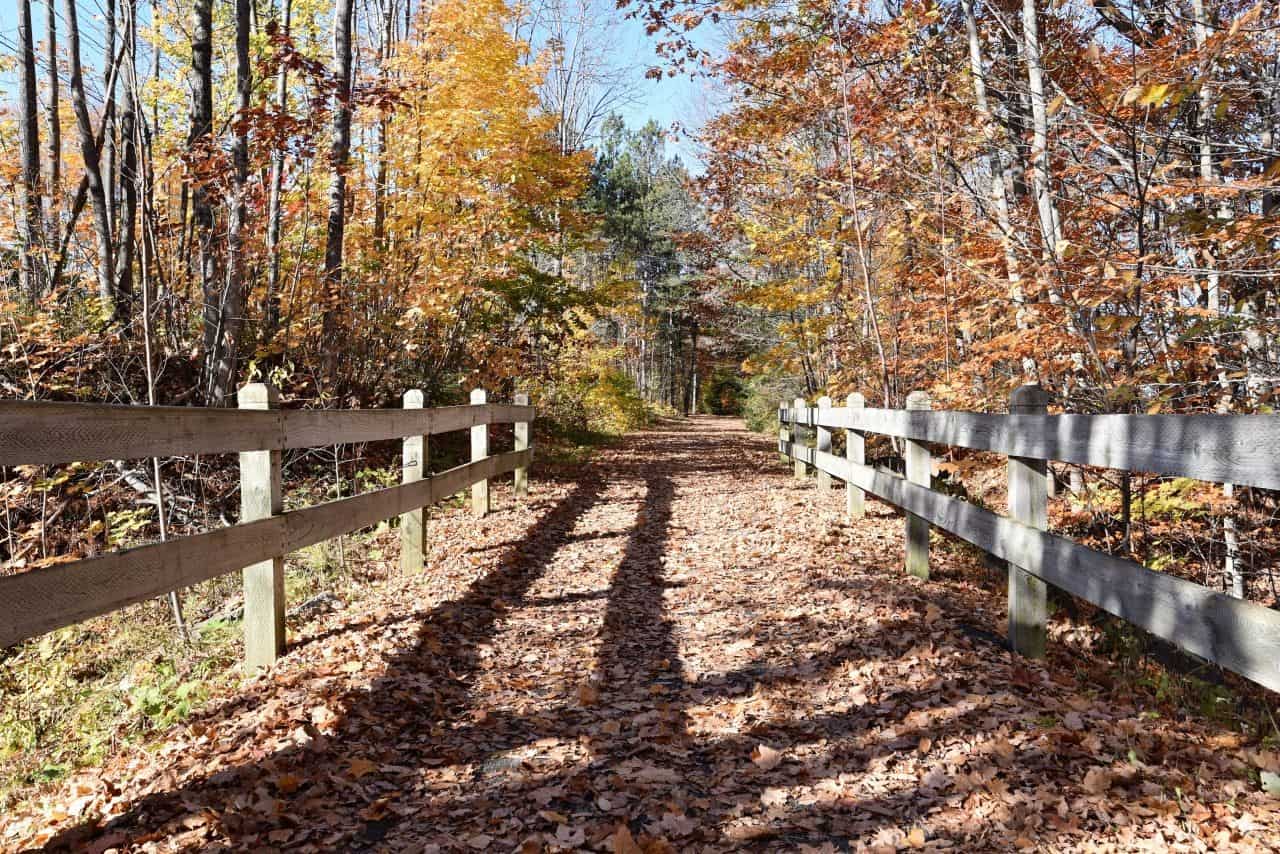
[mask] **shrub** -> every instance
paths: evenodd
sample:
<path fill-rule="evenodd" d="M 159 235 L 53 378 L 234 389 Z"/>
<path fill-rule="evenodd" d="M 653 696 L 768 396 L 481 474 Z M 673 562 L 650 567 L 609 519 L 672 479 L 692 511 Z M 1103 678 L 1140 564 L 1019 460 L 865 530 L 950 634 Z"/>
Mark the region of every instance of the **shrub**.
<path fill-rule="evenodd" d="M 782 401 L 790 401 L 804 393 L 803 383 L 797 377 L 761 375 L 751 378 L 746 385 L 745 399 L 742 405 L 742 414 L 749 429 L 763 433 L 775 433 L 777 429 L 777 410 Z"/>
<path fill-rule="evenodd" d="M 732 369 L 721 367 L 714 370 L 703 388 L 700 404 L 703 411 L 717 415 L 741 415 L 745 394 L 741 378 Z"/>
<path fill-rule="evenodd" d="M 584 401 L 588 425 L 591 429 L 613 434 L 620 434 L 644 425 L 648 419 L 648 412 L 631 377 L 614 367 L 605 367 L 598 371 L 595 382 L 586 393 Z"/>

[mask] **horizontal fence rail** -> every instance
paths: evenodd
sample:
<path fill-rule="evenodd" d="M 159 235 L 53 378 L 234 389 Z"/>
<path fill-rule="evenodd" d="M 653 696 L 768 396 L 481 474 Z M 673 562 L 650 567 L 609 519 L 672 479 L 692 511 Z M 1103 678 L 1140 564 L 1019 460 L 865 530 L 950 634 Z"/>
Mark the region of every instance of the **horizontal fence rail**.
<path fill-rule="evenodd" d="M 1010 640 L 1026 603 L 1015 603 L 1018 573 L 1025 573 L 1083 599 L 1179 647 L 1273 690 L 1280 691 L 1280 612 L 1073 542 L 1069 539 L 935 491 L 892 472 L 870 466 L 862 460 L 863 434 L 882 433 L 918 442 L 928 442 L 1004 452 L 1014 459 L 1059 460 L 1114 468 L 1119 461 L 1137 470 L 1265 486 L 1280 485 L 1279 420 L 1268 416 L 1186 416 L 1121 416 L 979 415 L 968 413 L 794 406 L 780 409 L 779 451 L 784 456 L 844 481 L 852 493 L 865 491 L 922 519 L 1010 563 Z M 801 444 L 796 434 L 805 427 L 850 429 L 853 442 L 847 458 Z M 1037 651 L 1043 652 L 1043 614 L 1031 615 L 1040 635 Z M 1048 493 L 1043 476 L 1038 487 Z"/>
<path fill-rule="evenodd" d="M 412 435 L 436 435 L 489 424 L 532 421 L 533 407 L 507 404 L 462 405 L 427 409 L 339 410 L 252 410 L 0 401 L 0 465 L 51 464 L 93 460 L 124 459 L 303 448 L 403 438 Z"/>
<path fill-rule="evenodd" d="M 1013 456 L 1175 476 L 1280 490 L 1280 419 L 1267 415 L 1001 415 L 952 411 L 920 411 L 807 407 L 786 410 L 788 422 L 810 427 L 830 427 L 1007 454 Z"/>
<path fill-rule="evenodd" d="M 216 530 L 0 578 L 0 648 L 240 569 L 246 570 L 246 643 L 251 643 L 249 574 L 267 562 L 267 622 L 267 649 L 245 653 L 250 665 L 268 663 L 283 649 L 283 586 L 271 584 L 283 555 L 387 519 L 415 517 L 421 538 L 421 509 L 508 472 L 517 472 L 516 497 L 523 497 L 532 456 L 528 426 L 535 416 L 531 405 L 482 404 L 431 409 L 330 411 L 228 410 L 0 402 L 0 458 L 7 464 L 241 451 L 242 493 L 265 488 L 279 506 L 279 456 L 280 449 L 405 438 L 405 483 L 292 511 L 279 512 Z M 473 461 L 424 477 L 427 435 L 471 429 Z M 514 423 L 517 435 L 515 451 L 489 455 L 487 437 L 477 439 L 493 423 Z M 258 481 L 262 470 L 245 466 L 271 454 L 265 481 Z M 420 407 L 421 392 L 406 394 L 406 407 Z M 251 386 L 264 402 L 275 399 L 263 386 Z M 421 568 L 421 540 L 414 556 Z"/>

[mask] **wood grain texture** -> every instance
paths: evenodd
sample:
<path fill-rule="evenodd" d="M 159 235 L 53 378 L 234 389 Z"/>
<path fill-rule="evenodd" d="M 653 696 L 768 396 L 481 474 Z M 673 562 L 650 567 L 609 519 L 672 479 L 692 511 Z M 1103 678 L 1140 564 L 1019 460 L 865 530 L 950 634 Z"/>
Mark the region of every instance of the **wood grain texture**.
<path fill-rule="evenodd" d="M 944 411 L 913 413 L 900 410 L 839 408 L 827 410 L 784 411 L 782 420 L 806 423 L 816 419 L 831 427 L 857 430 L 962 447 L 995 451 L 1015 456 L 1239 484 L 1280 490 L 1280 418 L 1270 415 L 1007 415 Z"/>
<path fill-rule="evenodd" d="M 907 513 L 904 520 L 905 568 L 908 573 L 924 580 L 929 579 L 929 522 L 916 514 Z M 907 480 L 927 488 L 932 484 L 932 455 L 927 443 L 909 439 L 904 442 L 905 473 Z M 906 402 L 907 409 L 914 412 L 927 411 L 932 407 L 929 395 L 923 391 L 913 391 L 908 396 Z"/>
<path fill-rule="evenodd" d="M 820 426 L 816 428 L 815 439 L 815 446 L 818 451 L 828 453 L 832 452 L 833 442 L 833 434 L 830 428 Z M 820 469 L 817 472 L 817 485 L 820 491 L 826 492 L 831 488 L 832 480 L 828 473 Z M 819 398 L 817 405 L 819 409 L 830 409 L 832 405 L 832 399 L 825 395 Z"/>
<path fill-rule="evenodd" d="M 514 440 L 514 450 L 519 451 L 530 449 L 530 423 L 526 421 L 516 421 L 513 428 Z M 514 470 L 513 481 L 513 495 L 518 500 L 526 499 L 528 492 L 528 467 L 518 467 Z M 528 395 L 523 393 L 518 393 L 513 396 L 515 405 L 528 405 Z"/>
<path fill-rule="evenodd" d="M 250 671 L 272 664 L 284 652 L 286 644 L 284 568 L 284 554 L 282 550 L 245 566 L 242 573 L 244 597 L 243 631 L 244 635 L 244 667 Z M 282 452 L 278 450 L 240 452 L 239 456 L 241 511 L 240 520 L 249 522 L 279 515 L 283 511 Z M 278 391 L 262 382 L 243 386 L 237 394 L 240 409 L 255 410 L 275 409 L 279 400 Z"/>
<path fill-rule="evenodd" d="M 807 478 L 808 472 L 807 464 L 799 457 L 795 457 L 794 475 L 797 480 L 803 480 Z M 798 419 L 794 421 L 791 438 L 793 443 L 801 443 L 804 439 L 804 431 L 801 426 L 810 422 L 805 422 Z M 797 413 L 806 410 L 803 398 L 797 397 L 794 401 L 794 409 Z"/>
<path fill-rule="evenodd" d="M 260 450 L 284 447 L 280 412 L 178 407 L 154 407 L 42 402 L 4 401 L 0 403 L 0 465 L 50 464 L 84 460 L 128 459 Z"/>
<path fill-rule="evenodd" d="M 1007 566 L 1008 638 L 1014 651 L 1031 658 L 1043 658 L 1046 652 L 1047 630 L 1047 586 L 1043 580 L 1013 562 Z M 1011 456 L 1007 460 L 1007 492 L 1009 517 L 1023 524 L 1043 530 L 1048 528 L 1048 494 L 1047 463 L 1042 460 Z M 1017 414 L 1043 414 L 1050 398 L 1039 385 L 1024 385 L 1014 391 L 1010 400 L 1010 412 Z"/>
<path fill-rule="evenodd" d="M 477 463 L 467 463 L 425 479 L 206 533 L 0 578 L 0 649 L 19 641 L 234 571 L 275 555 L 284 554 L 438 501 L 462 491 L 477 480 L 494 477 L 530 463 L 532 450 L 491 456 Z"/>
<path fill-rule="evenodd" d="M 865 518 L 865 492 L 854 484 L 846 482 L 846 514 L 850 520 Z M 846 430 L 846 458 L 852 462 L 860 465 L 865 463 L 865 435 L 857 430 Z M 850 393 L 846 400 L 846 407 L 853 409 L 865 408 L 865 398 L 859 393 Z"/>
<path fill-rule="evenodd" d="M 426 543 L 426 509 L 419 506 L 400 515 L 400 537 L 401 541 L 400 568 L 403 573 L 421 572 L 425 566 Z M 429 471 L 427 458 L 429 450 L 428 438 L 422 434 L 404 437 L 402 449 L 402 483 L 412 483 L 421 480 Z M 403 397 L 403 408 L 408 409 L 423 409 L 424 395 L 421 390 L 413 389 L 406 392 Z"/>
<path fill-rule="evenodd" d="M 484 517 L 491 511 L 491 499 L 488 478 L 475 482 L 472 486 L 472 512 L 475 517 Z M 476 463 L 489 455 L 488 423 L 471 427 L 470 460 Z M 473 405 L 481 405 L 486 402 L 487 392 L 483 389 L 473 389 L 470 398 Z"/>
<path fill-rule="evenodd" d="M 326 446 L 333 444 L 398 439 L 411 435 L 435 435 L 485 424 L 535 420 L 533 407 L 504 404 L 467 405 L 416 410 L 244 410 L 189 407 L 156 407 L 24 401 L 0 401 L 0 465 L 52 464 L 83 460 L 130 459 Z"/>
<path fill-rule="evenodd" d="M 812 449 L 780 448 L 799 452 L 833 474 L 979 547 L 1024 569 L 1037 577 L 1118 616 L 1187 651 L 1219 665 L 1272 690 L 1280 691 L 1280 613 L 1092 549 L 923 487 L 894 474 L 869 467 L 851 465 L 846 458 L 815 454 Z"/>

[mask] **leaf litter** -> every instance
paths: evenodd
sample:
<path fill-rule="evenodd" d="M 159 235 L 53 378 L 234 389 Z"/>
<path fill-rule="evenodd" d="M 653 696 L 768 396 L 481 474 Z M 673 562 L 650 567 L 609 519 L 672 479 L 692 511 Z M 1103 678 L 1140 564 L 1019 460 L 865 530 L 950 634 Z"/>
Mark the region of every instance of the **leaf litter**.
<path fill-rule="evenodd" d="M 495 515 L 477 521 L 460 509 L 432 513 L 428 572 L 395 579 L 383 600 L 315 617 L 276 666 L 172 729 L 158 749 L 129 748 L 35 797 L 0 824 L 3 847 L 90 850 L 604 851 L 625 854 L 677 851 L 1138 850 L 1273 850 L 1280 837 L 1279 758 L 1274 750 L 1194 717 L 1152 716 L 1155 698 L 1094 679 L 1057 650 L 1046 664 L 1015 659 L 997 644 L 1004 604 L 970 559 L 935 549 L 936 580 L 923 583 L 901 572 L 901 517 L 873 501 L 869 518 L 850 525 L 842 519 L 843 494 L 795 482 L 766 439 L 745 432 L 737 421 L 701 418 L 636 434 L 585 464 L 537 479 L 528 505 L 514 506 L 501 488 Z"/>

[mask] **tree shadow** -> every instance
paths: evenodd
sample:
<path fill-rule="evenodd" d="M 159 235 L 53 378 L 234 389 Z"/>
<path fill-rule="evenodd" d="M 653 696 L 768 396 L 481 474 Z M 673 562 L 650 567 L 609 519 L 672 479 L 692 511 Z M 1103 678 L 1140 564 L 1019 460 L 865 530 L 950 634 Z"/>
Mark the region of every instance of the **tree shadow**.
<path fill-rule="evenodd" d="M 339 807 L 338 793 L 352 790 L 351 780 L 386 747 L 368 741 L 371 733 L 379 734 L 388 742 L 426 742 L 468 710 L 469 678 L 480 665 L 479 647 L 493 636 L 500 614 L 519 605 L 581 516 L 597 503 L 604 485 L 599 478 L 582 480 L 533 525 L 526 537 L 503 554 L 496 569 L 476 580 L 463 597 L 406 615 L 395 623 L 416 624 L 414 643 L 388 661 L 386 671 L 365 690 L 354 690 L 325 704 L 341 710 L 332 735 L 322 734 L 306 709 L 299 709 L 290 724 L 293 734 L 245 731 L 237 735 L 276 745 L 253 762 L 201 774 L 183 784 L 145 796 L 107 823 L 85 822 L 56 834 L 44 847 L 48 850 L 82 850 L 96 838 L 119 838 L 121 846 L 138 837 L 176 833 L 213 823 L 232 844 L 247 845 L 276 828 L 293 828 L 295 843 L 333 836 L 334 825 L 346 818 L 353 832 L 337 835 L 348 843 L 372 842 L 386 835 L 388 816 L 368 811 L 375 799 L 351 798 Z M 253 696 L 226 703 L 191 723 L 209 730 L 255 701 Z M 245 804 L 245 790 L 261 795 Z M 324 811 L 308 821 L 307 812 Z"/>

